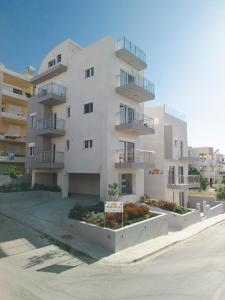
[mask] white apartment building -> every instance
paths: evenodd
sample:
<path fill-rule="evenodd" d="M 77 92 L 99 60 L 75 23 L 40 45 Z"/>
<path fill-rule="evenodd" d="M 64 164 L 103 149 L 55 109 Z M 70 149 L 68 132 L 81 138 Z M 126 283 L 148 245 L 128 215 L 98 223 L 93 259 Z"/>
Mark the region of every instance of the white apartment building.
<path fill-rule="evenodd" d="M 194 167 L 200 172 L 202 178 L 206 178 L 209 182 L 210 187 L 211 186 L 221 182 L 225 173 L 225 156 L 218 151 L 219 150 L 214 151 L 213 147 L 189 147 L 188 151 L 189 159 L 189 163 Z"/>
<path fill-rule="evenodd" d="M 150 137 L 146 136 L 142 137 L 143 145 L 145 149 L 151 147 L 155 153 L 155 168 L 145 170 L 145 194 L 146 194 L 153 198 L 176 202 L 176 203 L 186 207 L 188 201 L 189 189 L 195 187 L 199 186 L 198 177 L 188 177 L 188 153 L 187 130 L 187 124 L 182 115 L 164 105 L 145 107 L 145 113 L 152 116 L 154 118 L 155 134 Z"/>
<path fill-rule="evenodd" d="M 110 37 L 107 37 L 85 48 L 70 40 L 66 40 L 47 54 L 40 67 L 38 75 L 33 78 L 32 82 L 35 88 L 35 96 L 29 100 L 29 110 L 28 137 L 26 167 L 32 171 L 32 184 L 38 183 L 47 184 L 57 184 L 61 187 L 64 198 L 69 194 L 84 194 L 100 196 L 100 200 L 107 200 L 108 184 L 115 182 L 119 183 L 122 201 L 138 201 L 144 194 L 144 168 L 154 168 L 154 156 L 150 143 L 148 149 L 142 146 L 141 135 L 154 135 L 154 126 L 152 117 L 144 114 L 144 102 L 154 99 L 154 85 L 144 77 L 144 71 L 147 67 L 145 53 L 125 38 L 116 41 Z"/>

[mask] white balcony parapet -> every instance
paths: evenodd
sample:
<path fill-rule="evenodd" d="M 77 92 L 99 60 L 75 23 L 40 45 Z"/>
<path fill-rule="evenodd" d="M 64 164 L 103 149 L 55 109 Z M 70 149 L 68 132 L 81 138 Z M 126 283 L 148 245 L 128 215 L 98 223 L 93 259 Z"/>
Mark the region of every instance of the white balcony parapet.
<path fill-rule="evenodd" d="M 140 149 L 129 150 L 119 149 L 121 150 L 116 150 L 115 165 L 116 168 L 143 168 L 145 169 L 154 167 L 154 151 L 138 150 Z"/>
<path fill-rule="evenodd" d="M 8 84 L 3 84 L 2 90 L 2 94 L 9 97 L 14 98 L 16 98 L 18 100 L 25 101 L 27 102 L 29 97 L 31 97 L 31 94 L 25 92 L 19 88 Z"/>
<path fill-rule="evenodd" d="M 5 152 L 0 151 L 0 161 L 3 162 L 7 162 L 24 163 L 25 161 L 25 155 L 23 154 L 19 154 L 12 152 L 5 153 Z"/>
<path fill-rule="evenodd" d="M 167 186 L 168 188 L 180 190 L 192 188 L 199 188 L 200 186 L 200 176 L 198 175 L 183 175 L 175 176 L 177 175 L 168 174 L 168 181 Z"/>
<path fill-rule="evenodd" d="M 46 151 L 38 151 L 33 155 L 35 156 L 28 158 L 32 160 L 31 161 L 32 167 L 36 168 L 51 169 L 62 169 L 64 166 L 64 152 Z"/>

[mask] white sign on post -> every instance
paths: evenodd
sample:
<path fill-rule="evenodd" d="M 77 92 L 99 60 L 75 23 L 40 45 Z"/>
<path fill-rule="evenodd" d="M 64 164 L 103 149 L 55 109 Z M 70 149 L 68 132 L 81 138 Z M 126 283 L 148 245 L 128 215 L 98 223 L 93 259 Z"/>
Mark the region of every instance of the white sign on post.
<path fill-rule="evenodd" d="M 115 213 L 123 213 L 123 204 L 122 202 L 114 201 L 106 201 L 105 204 L 105 211 L 106 213 L 110 212 Z"/>

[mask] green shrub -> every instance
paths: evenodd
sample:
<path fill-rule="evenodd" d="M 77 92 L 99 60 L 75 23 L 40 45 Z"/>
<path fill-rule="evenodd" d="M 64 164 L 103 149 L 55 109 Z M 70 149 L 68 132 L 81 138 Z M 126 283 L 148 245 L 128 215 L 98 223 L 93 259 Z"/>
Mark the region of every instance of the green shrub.
<path fill-rule="evenodd" d="M 176 206 L 174 210 L 174 212 L 182 215 L 183 214 L 187 214 L 185 213 L 191 212 L 191 210 L 187 208 L 180 206 Z"/>
<path fill-rule="evenodd" d="M 47 186 L 43 184 L 35 184 L 33 188 L 33 190 L 38 190 L 47 191 L 60 192 L 61 190 L 59 186 L 55 185 L 51 186 Z"/>
<path fill-rule="evenodd" d="M 193 167 L 194 166 L 189 165 L 188 172 L 189 175 L 200 175 L 200 173 L 197 168 Z"/>
<path fill-rule="evenodd" d="M 209 184 L 208 180 L 205 178 L 200 178 L 200 187 L 202 190 L 206 190 L 206 189 Z"/>
<path fill-rule="evenodd" d="M 219 200 L 224 200 L 225 198 L 225 185 L 221 185 L 218 190 L 216 194 L 216 198 Z"/>
<path fill-rule="evenodd" d="M 4 175 L 7 175 L 14 179 L 23 174 L 22 170 L 18 166 L 12 165 L 8 165 L 4 167 L 3 172 Z"/>

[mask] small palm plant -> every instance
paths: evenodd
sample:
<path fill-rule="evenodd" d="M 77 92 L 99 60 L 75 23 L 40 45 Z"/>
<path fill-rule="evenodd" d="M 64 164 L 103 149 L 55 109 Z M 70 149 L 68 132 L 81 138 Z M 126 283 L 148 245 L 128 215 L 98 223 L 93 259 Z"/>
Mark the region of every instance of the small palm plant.
<path fill-rule="evenodd" d="M 118 184 L 114 182 L 113 184 L 108 184 L 108 194 L 110 201 L 117 201 L 119 196 L 119 186 Z"/>
<path fill-rule="evenodd" d="M 3 174 L 6 175 L 10 176 L 12 178 L 17 178 L 18 176 L 22 175 L 22 170 L 16 166 L 12 165 L 7 165 L 4 169 Z"/>

